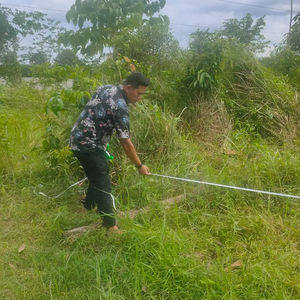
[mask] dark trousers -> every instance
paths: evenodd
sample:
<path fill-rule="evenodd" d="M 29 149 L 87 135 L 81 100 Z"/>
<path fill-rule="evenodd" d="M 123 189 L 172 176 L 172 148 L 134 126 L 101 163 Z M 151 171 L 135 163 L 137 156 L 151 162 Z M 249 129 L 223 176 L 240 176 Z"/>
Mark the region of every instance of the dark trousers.
<path fill-rule="evenodd" d="M 108 228 L 112 227 L 116 225 L 116 220 L 112 217 L 113 213 L 112 204 L 112 199 L 109 193 L 111 193 L 111 187 L 109 175 L 109 170 L 107 162 L 105 158 L 105 152 L 102 150 L 98 150 L 94 152 L 85 152 L 73 151 L 74 155 L 78 159 L 82 166 L 89 180 L 89 186 L 87 192 L 86 197 L 83 204 L 86 209 L 90 210 L 96 206 L 100 214 L 103 218 L 103 226 Z"/>

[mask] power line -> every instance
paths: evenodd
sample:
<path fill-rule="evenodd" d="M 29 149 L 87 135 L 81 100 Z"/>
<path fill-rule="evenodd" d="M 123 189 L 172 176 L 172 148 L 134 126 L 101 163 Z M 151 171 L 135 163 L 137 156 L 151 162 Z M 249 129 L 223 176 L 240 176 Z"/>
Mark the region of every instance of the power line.
<path fill-rule="evenodd" d="M 2 5 L 14 6 L 18 7 L 22 7 L 35 9 L 39 9 L 51 11 L 63 12 L 65 13 L 68 11 L 53 9 L 49 8 L 45 8 L 30 6 L 20 5 L 16 4 L 4 3 L 0 3 Z"/>
<path fill-rule="evenodd" d="M 225 0 L 218 0 L 216 1 L 223 2 L 237 4 L 247 6 L 249 6 L 263 8 L 277 10 L 281 11 L 290 12 L 290 10 L 277 8 L 271 7 L 262 6 L 250 4 L 238 2 Z"/>
<path fill-rule="evenodd" d="M 216 1 L 223 2 L 237 4 L 247 6 L 249 6 L 263 8 L 276 10 L 290 12 L 290 10 L 277 8 L 273 7 L 262 6 L 250 4 L 238 2 L 226 0 L 218 0 Z M 38 9 L 47 10 L 51 11 L 64 12 L 66 13 L 68 11 L 62 10 L 60 10 L 48 8 L 44 8 L 32 6 L 20 5 L 16 4 L 4 3 L 0 3 L 0 4 L 5 5 L 21 7 L 31 8 Z M 189 26 L 194 26 L 192 25 L 186 25 Z"/>
<path fill-rule="evenodd" d="M 220 29 L 220 27 L 206 26 L 195 25 L 183 24 L 174 23 L 170 23 L 170 24 L 180 26 L 187 26 L 191 27 L 204 28 L 208 28 L 208 29 L 212 28 L 216 29 Z M 276 34 L 284 34 L 286 33 L 278 32 L 272 32 L 262 31 L 263 33 Z"/>
<path fill-rule="evenodd" d="M 17 5 L 19 4 L 2 3 L 0 2 L 1 5 L 7 5 L 12 6 L 29 8 L 34 9 L 38 9 L 52 11 L 68 13 L 64 10 L 59 10 L 55 9 L 38 7 L 33 6 Z M 238 2 L 223 0 L 217 0 L 217 1 L 245 5 L 249 6 L 253 6 L 262 8 L 266 8 L 278 10 L 289 11 L 289 10 L 280 9 L 276 8 L 260 6 L 248 4 L 246 4 Z M 186 24 L 170 23 L 170 24 L 178 26 L 196 27 L 199 28 L 212 28 L 219 29 L 219 27 L 208 26 L 196 25 Z M 284 34 L 286 33 L 276 32 L 269 32 L 263 31 L 261 32 L 272 34 Z"/>
<path fill-rule="evenodd" d="M 223 2 L 248 6 L 256 7 L 269 9 L 282 11 L 289 12 L 290 12 L 290 10 L 278 8 L 272 7 L 262 6 L 251 4 L 244 3 L 232 1 L 226 0 L 218 0 L 216 1 Z M 5 5 L 20 7 L 24 7 L 29 8 L 46 10 L 51 11 L 63 12 L 65 13 L 68 11 L 55 9 L 47 8 L 43 8 L 39 7 L 22 5 L 7 3 L 0 3 L 0 4 Z M 190 26 L 194 26 L 192 25 L 187 25 Z"/>
<path fill-rule="evenodd" d="M 201 28 L 199 27 L 204 28 L 212 28 L 219 29 L 219 27 L 207 26 L 195 25 L 185 24 L 171 23 L 169 24 L 180 26 L 196 27 Z"/>

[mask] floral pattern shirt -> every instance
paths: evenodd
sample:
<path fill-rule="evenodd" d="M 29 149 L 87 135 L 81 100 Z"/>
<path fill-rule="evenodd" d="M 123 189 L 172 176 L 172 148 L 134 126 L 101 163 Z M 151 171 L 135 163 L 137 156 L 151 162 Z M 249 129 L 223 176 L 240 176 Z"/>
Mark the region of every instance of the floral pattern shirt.
<path fill-rule="evenodd" d="M 130 138 L 130 131 L 129 112 L 127 103 L 128 99 L 121 85 L 119 86 L 106 85 L 98 88 L 81 113 L 71 131 L 69 142 L 69 146 L 73 151 L 90 152 L 96 151 L 98 149 L 105 149 L 106 145 L 109 141 L 115 129 L 119 138 Z"/>

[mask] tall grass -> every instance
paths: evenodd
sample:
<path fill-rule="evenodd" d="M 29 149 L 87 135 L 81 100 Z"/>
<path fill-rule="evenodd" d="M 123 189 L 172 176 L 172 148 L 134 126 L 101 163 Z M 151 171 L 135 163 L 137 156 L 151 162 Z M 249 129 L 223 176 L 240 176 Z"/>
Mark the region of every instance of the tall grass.
<path fill-rule="evenodd" d="M 299 129 L 297 120 L 298 116 L 298 97 L 295 90 L 287 81 L 283 76 L 276 76 L 271 70 L 264 68 L 255 57 L 242 49 L 240 46 L 230 48 L 231 52 L 228 55 L 228 61 L 233 65 L 225 67 L 224 74 L 219 78 L 222 83 L 219 94 L 219 98 L 223 101 L 229 114 L 237 125 L 249 130 L 254 130 L 265 138 L 272 137 L 283 142 L 290 140 L 296 137 Z"/>
<path fill-rule="evenodd" d="M 44 98 L 23 86 L 18 92 L 24 96 L 19 103 L 12 106 L 1 104 L 1 114 L 8 116 L 1 125 L 1 139 L 5 135 L 9 142 L 8 147 L 1 147 L 1 159 L 0 252 L 0 299 L 224 299 L 300 299 L 299 283 L 299 204 L 296 200 L 198 185 L 153 177 L 140 178 L 119 148 L 118 141 L 112 141 L 112 153 L 115 157 L 111 167 L 113 192 L 116 197 L 118 211 L 150 205 L 151 209 L 146 213 L 138 215 L 134 220 L 124 217 L 117 219 L 123 234 L 111 237 L 102 229 L 73 238 L 65 238 L 64 230 L 100 221 L 96 212 L 80 213 L 79 201 L 87 183 L 69 190 L 61 198 L 49 199 L 36 193 L 40 191 L 54 196 L 84 175 L 78 164 L 69 157 L 66 148 L 58 149 L 55 155 L 57 165 L 40 149 L 47 119 L 43 112 Z M 236 153 L 230 156 L 222 153 L 218 143 L 207 141 L 200 144 L 180 130 L 180 118 L 159 108 L 146 100 L 131 110 L 133 140 L 143 161 L 149 166 L 152 172 L 231 185 L 295 194 L 299 193 L 299 155 L 296 148 L 289 145 L 277 147 L 244 130 L 231 131 L 225 138 L 227 147 Z M 161 205 L 160 200 L 184 194 L 182 201 L 168 208 Z M 2 90 L 2 99 L 7 99 L 9 93 L 18 93 L 13 89 Z M 56 120 L 65 125 L 64 114 Z M 72 165 L 66 166 L 62 163 L 64 157 Z"/>

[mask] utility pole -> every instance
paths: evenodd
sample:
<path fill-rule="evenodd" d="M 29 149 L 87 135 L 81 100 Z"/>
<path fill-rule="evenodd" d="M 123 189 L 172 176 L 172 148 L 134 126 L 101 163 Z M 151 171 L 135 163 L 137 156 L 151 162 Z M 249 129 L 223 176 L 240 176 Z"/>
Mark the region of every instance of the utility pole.
<path fill-rule="evenodd" d="M 293 0 L 291 0 L 291 9 L 290 16 L 289 31 L 287 41 L 287 47 L 290 48 L 290 36 L 292 23 L 293 13 Z"/>

